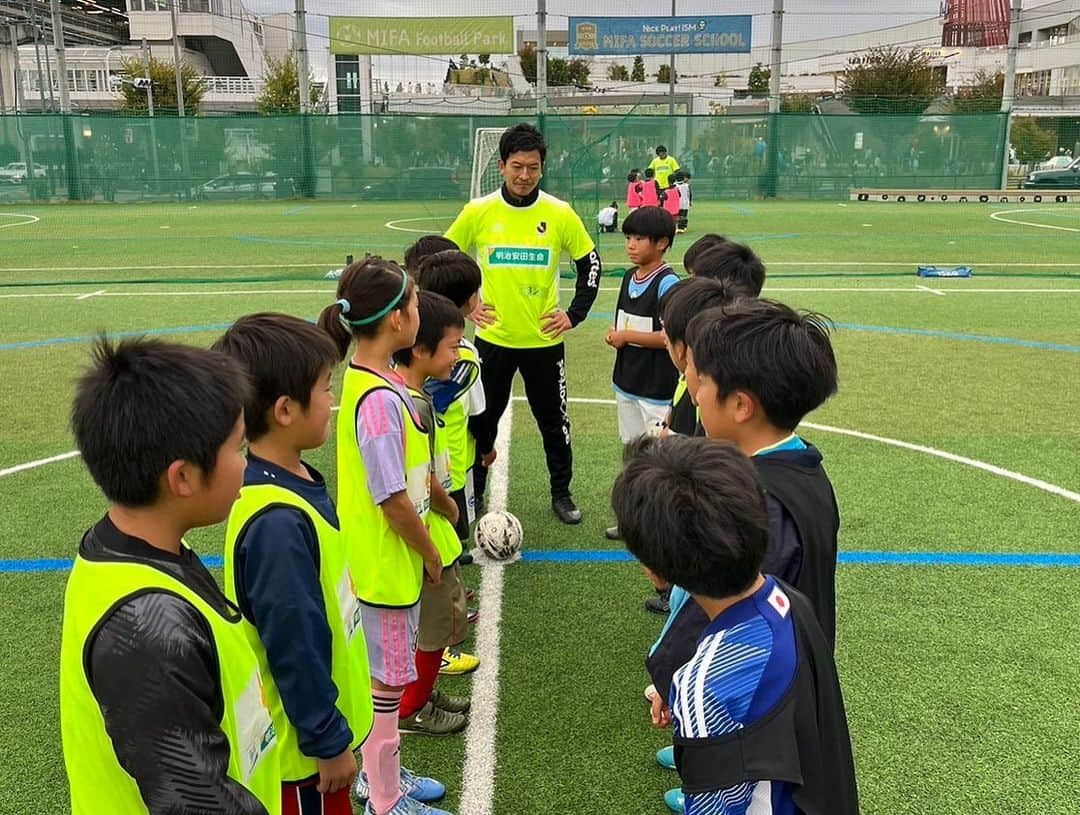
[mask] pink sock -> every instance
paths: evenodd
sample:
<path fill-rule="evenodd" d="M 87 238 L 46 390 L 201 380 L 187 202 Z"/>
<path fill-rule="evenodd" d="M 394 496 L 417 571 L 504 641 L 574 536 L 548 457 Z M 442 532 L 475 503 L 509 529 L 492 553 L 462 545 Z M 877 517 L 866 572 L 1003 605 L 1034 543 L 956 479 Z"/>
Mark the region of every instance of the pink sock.
<path fill-rule="evenodd" d="M 377 815 L 386 815 L 397 802 L 400 796 L 400 736 L 398 730 L 398 713 L 402 692 L 371 689 L 374 707 L 374 723 L 370 734 L 361 747 L 363 769 L 367 776 L 370 789 L 370 800 L 372 808 Z"/>

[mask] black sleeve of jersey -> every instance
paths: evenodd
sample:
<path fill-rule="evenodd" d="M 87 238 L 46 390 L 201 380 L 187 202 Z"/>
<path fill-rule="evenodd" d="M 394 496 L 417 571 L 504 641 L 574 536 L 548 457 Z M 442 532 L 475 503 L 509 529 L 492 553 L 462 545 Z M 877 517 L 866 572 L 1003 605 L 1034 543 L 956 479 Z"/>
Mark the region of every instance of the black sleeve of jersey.
<path fill-rule="evenodd" d="M 264 806 L 245 788 L 226 776 L 230 749 L 220 723 L 224 708 L 216 650 L 207 622 L 187 601 L 165 592 L 148 592 L 126 601 L 109 614 L 90 642 L 86 660 L 90 687 L 101 708 L 108 733 L 122 768 L 132 776 L 151 815 L 180 815 L 193 812 L 227 815 L 267 815 Z"/>
<path fill-rule="evenodd" d="M 601 274 L 601 261 L 597 251 L 593 249 L 589 254 L 575 260 L 577 274 L 576 278 L 575 295 L 567 311 L 568 317 L 574 327 L 584 320 L 595 301 L 599 289 Z"/>
<path fill-rule="evenodd" d="M 803 549 L 798 530 L 791 516 L 777 499 L 770 494 L 766 494 L 766 501 L 769 525 L 769 536 L 767 548 L 761 567 L 762 573 L 770 574 L 792 584 L 797 583 L 802 564 Z"/>

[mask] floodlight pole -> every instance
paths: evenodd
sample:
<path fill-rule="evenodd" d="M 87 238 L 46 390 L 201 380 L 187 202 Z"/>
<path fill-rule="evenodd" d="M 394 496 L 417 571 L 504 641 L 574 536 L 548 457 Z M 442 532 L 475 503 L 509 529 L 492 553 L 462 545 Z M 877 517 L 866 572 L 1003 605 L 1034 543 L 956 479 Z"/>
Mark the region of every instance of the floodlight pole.
<path fill-rule="evenodd" d="M 1019 40 L 1022 0 L 1012 0 L 1009 40 L 1006 68 L 1003 90 L 1001 112 L 1005 117 L 1003 155 L 1000 190 L 1008 189 L 1008 175 L 1010 155 L 1010 146 L 1012 122 L 1012 110 L 1014 98 L 1017 56 Z"/>
<path fill-rule="evenodd" d="M 547 111 L 547 60 L 546 27 L 547 7 L 546 0 L 537 0 L 537 36 L 538 44 L 537 53 L 536 76 L 537 113 L 540 121 L 540 129 L 543 130 L 544 117 Z"/>
<path fill-rule="evenodd" d="M 35 51 L 35 55 L 38 78 L 39 90 L 40 108 L 39 112 L 45 112 L 45 80 L 42 67 L 40 48 L 40 30 L 37 22 L 36 9 L 36 0 L 27 0 L 30 7 L 30 18 Z M 50 84 L 50 95 L 51 93 L 51 82 Z"/>
<path fill-rule="evenodd" d="M 178 117 L 183 118 L 185 105 L 183 89 L 180 52 L 177 33 L 178 28 L 177 11 L 177 0 L 170 0 L 169 4 L 170 10 L 172 40 L 174 55 L 174 67 Z"/>
<path fill-rule="evenodd" d="M 298 78 L 299 96 L 299 113 L 304 114 L 309 113 L 310 101 L 309 74 L 309 65 L 306 35 L 306 16 L 304 0 L 295 0 L 295 16 L 294 49 L 296 56 L 296 65 Z"/>
<path fill-rule="evenodd" d="M 57 59 L 57 68 L 59 76 L 60 112 L 64 114 L 70 114 L 70 96 L 67 81 L 67 77 L 63 23 L 59 0 L 51 0 L 51 10 L 53 29 L 54 47 Z"/>
<path fill-rule="evenodd" d="M 675 51 L 671 52 L 669 66 L 669 116 L 674 116 L 675 110 Z M 676 15 L 676 0 L 672 0 L 671 5 L 671 15 L 674 19 Z"/>
<path fill-rule="evenodd" d="M 781 95 L 780 86 L 783 45 L 783 26 L 784 0 L 774 0 L 772 16 L 770 79 L 768 106 L 768 134 L 766 156 L 767 165 L 765 183 L 763 191 L 766 198 L 776 198 L 778 179 L 779 135 L 778 119 L 781 105 Z"/>

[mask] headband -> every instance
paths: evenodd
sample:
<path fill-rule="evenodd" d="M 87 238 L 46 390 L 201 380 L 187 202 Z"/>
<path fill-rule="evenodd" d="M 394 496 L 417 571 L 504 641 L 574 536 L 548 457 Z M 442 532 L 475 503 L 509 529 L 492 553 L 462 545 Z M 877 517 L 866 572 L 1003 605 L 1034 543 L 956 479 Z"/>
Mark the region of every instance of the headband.
<path fill-rule="evenodd" d="M 393 297 L 387 305 L 371 316 L 350 320 L 346 315 L 351 311 L 351 304 L 347 299 L 342 298 L 333 303 L 341 306 L 341 313 L 338 318 L 346 328 L 358 327 L 371 324 L 384 317 L 400 303 L 406 292 L 408 283 L 408 276 L 403 271 L 400 291 Z"/>

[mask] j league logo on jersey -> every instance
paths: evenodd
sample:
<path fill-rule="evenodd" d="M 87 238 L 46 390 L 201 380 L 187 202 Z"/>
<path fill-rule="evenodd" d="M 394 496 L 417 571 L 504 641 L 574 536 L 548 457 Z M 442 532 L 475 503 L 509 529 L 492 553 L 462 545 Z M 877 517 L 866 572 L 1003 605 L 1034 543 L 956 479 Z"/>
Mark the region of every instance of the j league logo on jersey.
<path fill-rule="evenodd" d="M 546 221 L 540 221 L 537 226 L 537 234 L 541 235 L 545 234 L 547 229 L 547 225 Z"/>

